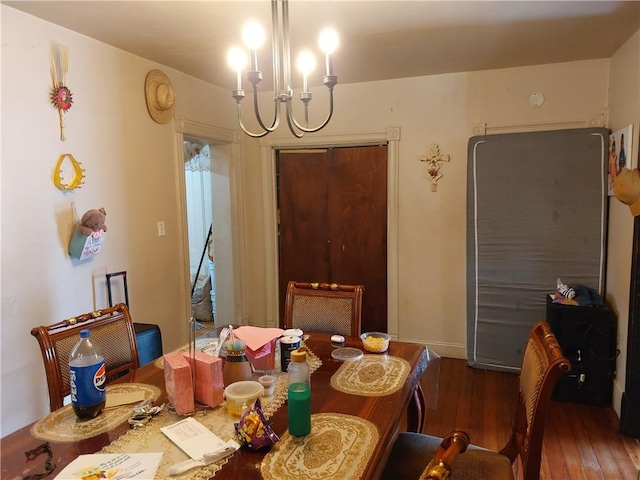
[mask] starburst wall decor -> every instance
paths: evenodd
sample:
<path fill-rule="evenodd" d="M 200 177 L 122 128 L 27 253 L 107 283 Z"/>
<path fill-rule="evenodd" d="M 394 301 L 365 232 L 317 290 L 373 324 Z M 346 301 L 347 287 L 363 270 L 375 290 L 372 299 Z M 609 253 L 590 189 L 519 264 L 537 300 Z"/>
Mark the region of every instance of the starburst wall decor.
<path fill-rule="evenodd" d="M 59 111 L 60 127 L 60 139 L 65 142 L 64 123 L 64 114 L 71 108 L 73 101 L 72 94 L 66 83 L 66 78 L 68 70 L 68 52 L 66 47 L 57 44 L 52 46 L 52 59 L 51 70 L 53 85 L 51 96 L 51 104 Z"/>

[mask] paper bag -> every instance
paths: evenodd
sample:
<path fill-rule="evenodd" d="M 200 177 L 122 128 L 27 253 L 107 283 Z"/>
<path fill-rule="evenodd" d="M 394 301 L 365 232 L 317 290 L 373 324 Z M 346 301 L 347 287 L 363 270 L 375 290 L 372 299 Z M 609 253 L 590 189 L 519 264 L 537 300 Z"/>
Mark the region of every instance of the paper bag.
<path fill-rule="evenodd" d="M 99 235 L 92 235 L 86 236 L 75 230 L 69 246 L 68 252 L 71 257 L 82 260 L 97 255 L 100 251 L 106 234 L 103 232 Z"/>

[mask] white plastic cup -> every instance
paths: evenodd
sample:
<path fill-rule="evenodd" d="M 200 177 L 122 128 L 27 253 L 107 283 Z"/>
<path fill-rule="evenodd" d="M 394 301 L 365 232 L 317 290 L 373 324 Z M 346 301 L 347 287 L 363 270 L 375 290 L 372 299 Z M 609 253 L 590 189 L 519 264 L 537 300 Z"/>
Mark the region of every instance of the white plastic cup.
<path fill-rule="evenodd" d="M 264 375 L 258 378 L 258 382 L 262 385 L 264 389 L 263 394 L 265 396 L 272 396 L 274 392 L 275 384 L 275 377 L 270 375 Z"/>

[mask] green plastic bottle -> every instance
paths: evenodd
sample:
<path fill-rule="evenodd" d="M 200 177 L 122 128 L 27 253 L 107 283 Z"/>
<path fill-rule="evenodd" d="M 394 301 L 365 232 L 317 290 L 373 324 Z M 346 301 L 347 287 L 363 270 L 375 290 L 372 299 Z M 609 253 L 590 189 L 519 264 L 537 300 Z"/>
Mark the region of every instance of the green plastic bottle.
<path fill-rule="evenodd" d="M 289 384 L 288 389 L 288 421 L 289 433 L 294 436 L 304 436 L 310 433 L 311 429 L 311 396 L 310 371 L 306 356 L 306 351 L 298 350 L 291 352 L 291 363 L 289 364 L 288 371 Z"/>

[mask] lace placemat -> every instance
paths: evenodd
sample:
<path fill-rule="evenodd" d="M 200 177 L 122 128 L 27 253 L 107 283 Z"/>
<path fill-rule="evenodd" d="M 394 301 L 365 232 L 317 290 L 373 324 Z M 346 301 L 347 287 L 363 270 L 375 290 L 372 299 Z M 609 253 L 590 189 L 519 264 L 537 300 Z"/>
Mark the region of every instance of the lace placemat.
<path fill-rule="evenodd" d="M 335 389 L 345 393 L 362 396 L 385 396 L 394 393 L 403 386 L 410 371 L 410 364 L 404 359 L 387 355 L 364 355 L 363 359 L 356 361 L 346 361 L 331 378 L 331 386 Z"/>
<path fill-rule="evenodd" d="M 361 478 L 370 459 L 373 451 L 379 440 L 377 428 L 369 421 L 355 416 L 333 413 L 312 414 L 312 429 L 310 434 L 304 437 L 292 437 L 287 431 L 280 440 L 264 458 L 261 465 L 261 473 L 264 480 L 294 480 L 355 479 Z"/>
<path fill-rule="evenodd" d="M 186 454 L 162 433 L 160 429 L 179 421 L 185 418 L 165 408 L 162 412 L 152 419 L 144 426 L 133 428 L 97 453 L 109 453 L 113 454 L 126 453 L 140 453 L 163 452 L 163 456 L 155 476 L 155 480 L 172 478 L 181 479 L 206 479 L 212 477 L 228 461 L 229 457 L 205 466 L 192 469 L 178 476 L 170 477 L 167 474 L 169 467 L 175 463 L 180 462 L 189 458 Z M 237 438 L 236 437 L 233 423 L 238 421 L 238 418 L 227 413 L 224 404 L 213 409 L 209 408 L 195 412 L 192 417 L 206 426 L 224 441 Z"/>
<path fill-rule="evenodd" d="M 165 409 L 144 426 L 133 429 L 102 449 L 99 453 L 130 453 L 163 452 L 163 457 L 156 473 L 155 480 L 177 479 L 182 480 L 197 480 L 210 478 L 226 464 L 231 456 L 206 466 L 192 469 L 179 476 L 167 477 L 168 468 L 175 463 L 188 459 L 187 455 L 165 436 L 160 429 L 184 418 L 169 409 Z M 236 439 L 234 423 L 238 422 L 239 418 L 228 413 L 224 403 L 216 408 L 201 407 L 192 416 L 223 440 Z M 284 403 L 287 398 L 288 378 L 286 373 L 277 373 L 275 379 L 274 396 L 260 398 L 263 411 L 267 418 L 271 417 Z M 309 350 L 308 357 L 311 373 L 318 369 L 323 362 Z"/>
<path fill-rule="evenodd" d="M 84 421 L 78 420 L 71 405 L 67 405 L 51 413 L 34 424 L 31 429 L 31 433 L 37 438 L 58 442 L 73 442 L 93 437 L 108 431 L 127 420 L 130 416 L 132 411 L 132 405 L 125 405 L 106 409 L 96 418 Z M 157 387 L 151 385 L 134 383 L 111 384 L 106 387 L 107 396 L 111 393 L 127 393 L 143 391 L 145 400 L 151 399 L 155 401 L 161 393 Z"/>

